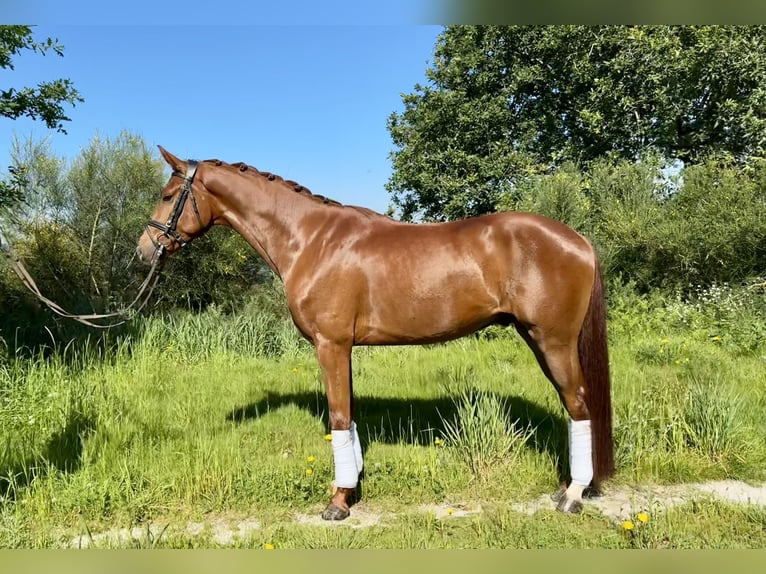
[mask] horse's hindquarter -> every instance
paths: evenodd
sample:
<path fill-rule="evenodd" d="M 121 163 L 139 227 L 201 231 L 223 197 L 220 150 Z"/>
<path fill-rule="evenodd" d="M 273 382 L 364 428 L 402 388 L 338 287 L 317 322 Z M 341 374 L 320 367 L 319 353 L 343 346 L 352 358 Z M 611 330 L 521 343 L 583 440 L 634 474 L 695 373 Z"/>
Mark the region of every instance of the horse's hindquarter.
<path fill-rule="evenodd" d="M 505 213 L 442 224 L 404 224 L 388 220 L 374 220 L 370 226 L 352 231 L 343 239 L 334 238 L 316 262 L 309 287 L 304 292 L 301 321 L 312 323 L 308 330 L 320 331 L 325 336 L 349 336 L 354 344 L 371 345 L 434 342 L 456 338 L 488 325 L 502 316 L 530 315 L 531 307 L 540 303 L 542 290 L 562 288 L 566 285 L 541 285 L 572 273 L 572 257 L 568 250 L 583 251 L 579 236 L 567 228 L 538 229 L 548 221 L 524 214 Z"/>

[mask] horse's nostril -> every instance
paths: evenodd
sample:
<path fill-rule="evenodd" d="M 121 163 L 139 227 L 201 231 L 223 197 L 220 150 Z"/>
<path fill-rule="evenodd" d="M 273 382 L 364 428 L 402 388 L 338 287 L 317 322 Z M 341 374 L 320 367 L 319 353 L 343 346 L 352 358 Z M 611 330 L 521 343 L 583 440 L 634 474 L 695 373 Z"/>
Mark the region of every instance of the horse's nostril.
<path fill-rule="evenodd" d="M 136 247 L 136 252 L 139 262 L 146 265 L 149 260 L 146 255 L 145 251 L 141 248 L 141 246 Z"/>

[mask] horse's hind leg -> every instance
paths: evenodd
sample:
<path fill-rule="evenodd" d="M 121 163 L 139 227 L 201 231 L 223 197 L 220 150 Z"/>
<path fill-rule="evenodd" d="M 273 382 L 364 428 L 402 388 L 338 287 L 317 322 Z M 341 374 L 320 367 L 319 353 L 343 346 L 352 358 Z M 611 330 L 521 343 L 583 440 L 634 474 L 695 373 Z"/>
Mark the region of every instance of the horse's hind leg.
<path fill-rule="evenodd" d="M 569 415 L 568 430 L 570 470 L 572 479 L 566 490 L 557 492 L 554 497 L 558 510 L 576 513 L 582 509 L 582 494 L 593 479 L 592 440 L 591 435 L 590 418 L 585 398 L 587 390 L 579 359 L 577 337 L 554 338 L 550 333 L 545 335 L 535 328 L 528 330 L 517 328 L 530 346 L 547 378 L 553 383 Z"/>

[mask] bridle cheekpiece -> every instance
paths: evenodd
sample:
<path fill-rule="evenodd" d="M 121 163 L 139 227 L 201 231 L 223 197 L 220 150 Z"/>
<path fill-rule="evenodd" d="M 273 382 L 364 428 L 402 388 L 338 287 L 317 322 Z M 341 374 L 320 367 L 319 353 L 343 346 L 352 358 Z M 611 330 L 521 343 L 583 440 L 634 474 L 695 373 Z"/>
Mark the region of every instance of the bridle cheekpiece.
<path fill-rule="evenodd" d="M 204 227 L 199 211 L 196 200 L 192 191 L 192 184 L 199 162 L 192 160 L 188 160 L 186 175 L 174 170 L 172 176 L 184 177 L 183 188 L 166 223 L 162 223 L 155 220 L 150 220 L 147 225 L 147 234 L 157 250 L 156 256 L 163 255 L 167 245 L 158 240 L 163 237 L 177 242 L 181 248 L 188 243 L 178 231 L 177 226 L 179 220 L 183 212 L 187 199 L 191 198 L 192 206 L 201 226 Z M 157 229 L 162 233 L 155 239 L 149 232 L 149 227 Z"/>

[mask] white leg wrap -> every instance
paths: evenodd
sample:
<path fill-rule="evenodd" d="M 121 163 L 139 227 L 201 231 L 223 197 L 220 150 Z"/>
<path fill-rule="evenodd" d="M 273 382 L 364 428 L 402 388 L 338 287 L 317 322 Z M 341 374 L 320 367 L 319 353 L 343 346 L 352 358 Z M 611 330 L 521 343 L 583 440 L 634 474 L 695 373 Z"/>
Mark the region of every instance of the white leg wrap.
<path fill-rule="evenodd" d="M 353 444 L 356 463 L 358 473 L 361 473 L 363 469 L 363 457 L 361 447 L 360 439 L 358 434 L 357 427 L 356 423 L 352 421 L 351 426 L 351 435 Z"/>
<path fill-rule="evenodd" d="M 341 431 L 331 430 L 335 472 L 335 479 L 334 483 L 336 487 L 349 488 L 355 488 L 357 485 L 359 472 L 357 466 L 352 437 L 352 432 L 349 430 Z"/>
<path fill-rule="evenodd" d="M 570 466 L 572 481 L 572 485 L 578 485 L 584 488 L 589 485 L 593 477 L 592 453 L 591 424 L 591 420 L 575 421 L 569 418 L 569 438 Z M 582 494 L 582 489 L 579 490 L 578 497 Z"/>

